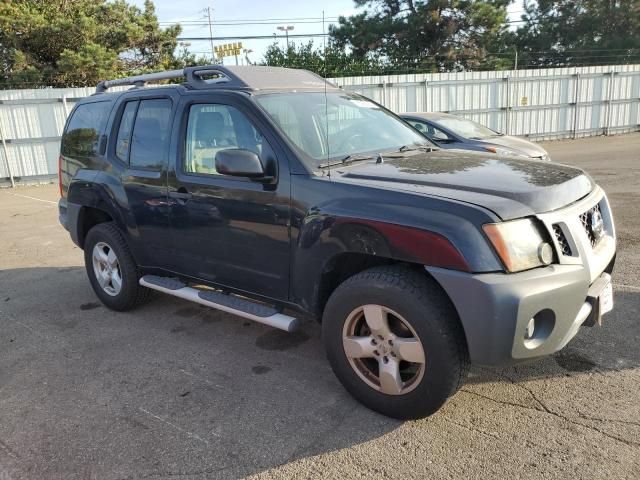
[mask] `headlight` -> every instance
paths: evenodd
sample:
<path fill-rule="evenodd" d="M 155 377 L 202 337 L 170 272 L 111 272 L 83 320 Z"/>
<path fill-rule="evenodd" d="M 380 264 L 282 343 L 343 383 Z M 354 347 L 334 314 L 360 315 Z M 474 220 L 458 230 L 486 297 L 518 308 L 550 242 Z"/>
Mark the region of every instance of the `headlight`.
<path fill-rule="evenodd" d="M 550 264 L 553 260 L 554 254 L 552 246 L 544 239 L 535 223 L 530 219 L 521 219 L 502 223 L 484 224 L 483 229 L 505 266 L 508 272 L 516 272 Z"/>
<path fill-rule="evenodd" d="M 490 146 L 492 147 L 483 147 L 486 151 L 500 155 L 511 156 L 528 157 L 528 156 L 521 153 L 506 148 L 498 147 L 494 147 Z"/>

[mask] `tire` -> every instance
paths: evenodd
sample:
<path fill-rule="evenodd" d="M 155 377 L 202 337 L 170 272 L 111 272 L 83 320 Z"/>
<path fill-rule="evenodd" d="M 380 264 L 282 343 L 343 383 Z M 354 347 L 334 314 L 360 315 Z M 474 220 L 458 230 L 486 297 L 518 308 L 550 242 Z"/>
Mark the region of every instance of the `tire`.
<path fill-rule="evenodd" d="M 87 234 L 84 245 L 84 254 L 86 271 L 93 289 L 102 303 L 110 309 L 117 311 L 125 311 L 133 309 L 146 301 L 150 294 L 150 290 L 139 285 L 139 280 L 141 276 L 134 259 L 122 234 L 112 222 L 96 224 Z"/>
<path fill-rule="evenodd" d="M 465 337 L 456 311 L 445 292 L 432 278 L 422 273 L 398 266 L 372 268 L 350 277 L 335 290 L 329 299 L 323 314 L 322 337 L 332 369 L 345 388 L 359 401 L 369 408 L 390 417 L 401 419 L 417 419 L 433 414 L 459 389 L 467 375 L 469 363 Z"/>

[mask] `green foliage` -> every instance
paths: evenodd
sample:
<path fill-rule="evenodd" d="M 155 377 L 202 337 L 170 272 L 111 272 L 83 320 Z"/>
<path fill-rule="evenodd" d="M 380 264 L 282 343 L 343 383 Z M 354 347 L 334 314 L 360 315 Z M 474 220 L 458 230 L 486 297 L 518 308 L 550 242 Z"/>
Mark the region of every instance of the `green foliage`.
<path fill-rule="evenodd" d="M 640 0 L 562 0 L 558 1 L 542 0 L 535 2 L 524 0 L 525 12 L 522 17 L 524 25 L 518 29 L 516 39 L 519 49 L 523 54 L 523 61 L 532 66 L 556 66 L 589 65 L 640 62 Z"/>
<path fill-rule="evenodd" d="M 350 17 L 340 17 L 337 25 L 330 28 L 330 40 L 327 48 L 317 47 L 311 42 L 284 49 L 273 43 L 267 50 L 264 60 L 266 64 L 310 69 L 327 76 L 448 71 L 513 68 L 516 49 L 519 53 L 521 67 L 588 65 L 640 62 L 640 0 L 524 0 L 523 24 L 516 30 L 508 28 L 507 9 L 512 0 L 353 0 L 362 11 Z M 130 5 L 126 0 L 0 0 L 0 88 L 44 86 L 77 86 L 94 85 L 101 79 L 207 63 L 207 59 L 195 57 L 184 48 L 177 50 L 177 39 L 182 29 L 177 25 L 164 29 L 159 26 L 153 1 L 147 0 L 143 9 Z"/>
<path fill-rule="evenodd" d="M 527 67 L 590 65 L 640 62 L 640 0 L 524 0 L 523 24 L 517 29 L 508 29 L 507 8 L 512 0 L 354 0 L 355 5 L 364 10 L 350 17 L 340 17 L 337 25 L 330 28 L 331 41 L 325 55 L 322 49 L 314 49 L 311 43 L 284 49 L 275 44 L 270 47 L 264 60 L 267 64 L 307 68 L 329 76 L 474 70 L 510 69 L 514 67 L 516 50 L 518 51 L 520 68 Z"/>
<path fill-rule="evenodd" d="M 0 0 L 0 88 L 39 86 L 77 86 L 94 85 L 102 79 L 165 69 L 178 68 L 198 61 L 193 56 L 183 51 L 176 55 L 177 37 L 182 29 L 177 25 L 162 30 L 159 26 L 153 2 L 147 0 L 143 10 L 129 4 L 123 0 Z"/>
<path fill-rule="evenodd" d="M 347 18 L 340 16 L 338 26 L 332 26 L 330 32 L 338 48 L 349 48 L 355 56 L 365 55 L 373 49 L 387 66 L 434 71 L 445 71 L 487 68 L 501 68 L 507 66 L 498 53 L 505 49 L 505 42 L 508 0 L 355 0 L 356 6 L 366 8 L 363 12 Z"/>
<path fill-rule="evenodd" d="M 325 48 L 315 47 L 312 41 L 298 45 L 292 42 L 287 50 L 280 47 L 276 42 L 268 47 L 264 59 L 264 64 L 272 66 L 278 66 L 294 68 L 304 68 L 318 73 L 326 77 L 336 77 L 352 75 L 363 75 L 380 69 L 380 62 L 371 54 L 359 56 L 348 53 L 343 49 L 330 44 Z"/>

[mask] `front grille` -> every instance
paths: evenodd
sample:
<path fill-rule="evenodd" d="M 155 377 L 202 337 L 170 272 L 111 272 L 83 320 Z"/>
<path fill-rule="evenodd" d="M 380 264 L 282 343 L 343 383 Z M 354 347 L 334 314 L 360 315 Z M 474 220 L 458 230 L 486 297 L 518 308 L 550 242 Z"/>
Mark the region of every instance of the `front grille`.
<path fill-rule="evenodd" d="M 554 234 L 559 245 L 561 253 L 565 256 L 572 256 L 572 250 L 562 229 L 557 223 L 553 227 Z"/>
<path fill-rule="evenodd" d="M 592 223 L 592 218 L 596 215 L 602 220 L 602 216 L 599 203 L 595 205 L 595 206 L 580 215 L 580 220 L 583 227 L 589 239 L 591 246 L 593 247 L 599 242 L 602 237 L 602 234 L 598 235 L 598 232 L 594 230 Z"/>

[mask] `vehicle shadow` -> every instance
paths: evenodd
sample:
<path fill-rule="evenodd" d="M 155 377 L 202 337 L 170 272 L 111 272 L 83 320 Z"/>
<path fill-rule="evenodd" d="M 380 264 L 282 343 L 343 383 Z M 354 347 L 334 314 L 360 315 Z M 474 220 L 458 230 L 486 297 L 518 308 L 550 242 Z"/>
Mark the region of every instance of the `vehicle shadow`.
<path fill-rule="evenodd" d="M 0 452 L 0 459 L 19 472 L 42 478 L 113 478 L 182 475 L 228 478 L 250 475 L 303 458 L 350 447 L 380 437 L 400 427 L 403 423 L 371 412 L 352 399 L 334 377 L 324 356 L 318 324 L 305 321 L 299 333 L 289 334 L 157 293 L 149 304 L 129 313 L 110 312 L 96 300 L 82 267 L 0 270 L 0 321 L 3 329 L 0 353 L 0 388 L 6 401 L 0 404 L 0 436 L 6 451 L 16 452 L 15 459 Z M 565 351 L 539 362 L 501 369 L 473 368 L 465 389 L 481 383 L 516 382 L 640 366 L 635 320 L 640 302 L 639 293 L 617 292 L 617 306 L 602 329 L 581 332 Z"/>

